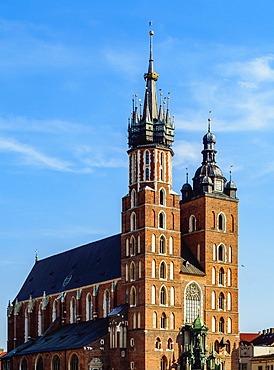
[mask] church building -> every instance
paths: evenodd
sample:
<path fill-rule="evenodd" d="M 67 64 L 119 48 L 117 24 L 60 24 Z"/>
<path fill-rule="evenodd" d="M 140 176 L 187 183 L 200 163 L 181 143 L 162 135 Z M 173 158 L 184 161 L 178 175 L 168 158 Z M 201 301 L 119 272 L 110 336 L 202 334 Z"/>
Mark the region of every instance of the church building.
<path fill-rule="evenodd" d="M 181 369 L 238 370 L 238 202 L 235 183 L 231 179 L 227 181 L 216 162 L 216 136 L 211 132 L 210 119 L 207 133 L 203 136 L 202 163 L 194 174 L 192 186 L 188 181 L 182 185 L 181 196 L 172 189 L 172 168 L 174 132 L 174 123 L 170 113 L 169 99 L 157 94 L 156 83 L 159 77 L 154 68 L 153 49 L 153 31 L 150 31 L 150 44 L 148 70 L 143 76 L 146 82 L 144 104 L 140 107 L 134 97 L 132 115 L 128 125 L 128 140 L 129 176 L 128 191 L 122 200 L 122 228 L 121 233 L 36 261 L 15 299 L 8 306 L 8 352 L 2 359 L 3 369 L 67 370 L 94 369 L 109 370 L 155 370 Z"/>

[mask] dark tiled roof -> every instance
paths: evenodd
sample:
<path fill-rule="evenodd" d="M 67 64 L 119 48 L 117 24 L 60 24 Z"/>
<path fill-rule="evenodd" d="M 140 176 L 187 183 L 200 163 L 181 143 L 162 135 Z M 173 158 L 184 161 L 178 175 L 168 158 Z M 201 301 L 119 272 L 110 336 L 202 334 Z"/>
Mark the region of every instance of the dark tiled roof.
<path fill-rule="evenodd" d="M 181 253 L 182 257 L 181 271 L 179 271 L 183 274 L 189 274 L 193 275 L 204 276 L 205 274 L 204 270 L 203 269 L 197 260 L 184 240 L 182 242 L 182 249 Z"/>
<path fill-rule="evenodd" d="M 251 342 L 254 346 L 267 345 L 272 345 L 274 342 L 274 333 L 269 333 L 267 334 L 262 334 L 260 335 L 256 338 L 251 341 Z"/>
<path fill-rule="evenodd" d="M 80 324 L 71 324 L 65 325 L 47 335 L 38 338 L 38 339 L 25 343 L 9 353 L 2 358 L 8 358 L 17 355 L 24 355 L 32 353 L 54 351 L 80 348 L 90 344 L 108 333 L 108 318 L 102 318 L 95 321 L 94 320 L 78 323 Z"/>
<path fill-rule="evenodd" d="M 121 304 L 114 308 L 108 315 L 109 316 L 116 315 L 118 314 L 125 309 L 128 305 L 127 303 L 125 304 Z"/>
<path fill-rule="evenodd" d="M 40 261 L 36 262 L 18 294 L 16 298 L 20 301 L 29 299 L 30 295 L 34 298 L 42 296 L 44 291 L 47 295 L 61 292 L 65 290 L 76 289 L 85 286 L 121 277 L 121 233 L 101 240 L 84 245 L 44 259 Z"/>

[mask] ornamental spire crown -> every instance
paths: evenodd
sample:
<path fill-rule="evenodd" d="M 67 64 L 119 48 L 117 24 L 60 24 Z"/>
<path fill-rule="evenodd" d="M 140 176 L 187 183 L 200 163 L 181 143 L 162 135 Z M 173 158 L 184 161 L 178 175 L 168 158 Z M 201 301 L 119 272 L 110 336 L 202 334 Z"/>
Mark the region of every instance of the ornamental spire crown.
<path fill-rule="evenodd" d="M 131 119 L 129 120 L 128 131 L 128 145 L 132 149 L 140 145 L 154 144 L 158 144 L 170 147 L 174 140 L 174 122 L 170 119 L 169 100 L 169 95 L 163 99 L 161 92 L 160 95 L 160 104 L 158 109 L 156 82 L 159 76 L 154 70 L 153 47 L 153 39 L 154 31 L 149 31 L 150 39 L 149 57 L 148 70 L 144 75 L 146 83 L 144 102 L 143 106 L 138 107 L 138 94 L 133 99 L 133 107 Z"/>

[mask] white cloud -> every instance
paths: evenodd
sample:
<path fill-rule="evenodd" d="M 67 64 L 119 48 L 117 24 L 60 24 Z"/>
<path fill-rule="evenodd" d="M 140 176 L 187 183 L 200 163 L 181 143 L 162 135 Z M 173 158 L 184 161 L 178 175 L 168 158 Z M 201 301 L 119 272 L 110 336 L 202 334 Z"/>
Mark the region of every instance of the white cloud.
<path fill-rule="evenodd" d="M 200 157 L 201 145 L 197 143 L 191 143 L 184 140 L 177 140 L 174 145 L 174 151 L 176 154 L 174 157 L 174 165 L 177 166 L 181 166 L 185 165 L 187 166 L 192 164 L 196 165 L 199 161 Z"/>

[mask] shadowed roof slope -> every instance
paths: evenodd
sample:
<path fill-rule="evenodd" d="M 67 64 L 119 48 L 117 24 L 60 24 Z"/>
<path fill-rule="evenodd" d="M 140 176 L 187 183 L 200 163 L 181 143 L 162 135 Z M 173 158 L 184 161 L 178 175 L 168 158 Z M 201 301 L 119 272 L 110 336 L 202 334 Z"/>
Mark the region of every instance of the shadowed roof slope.
<path fill-rule="evenodd" d="M 24 283 L 16 298 L 20 301 L 29 299 L 30 295 L 34 298 L 43 296 L 44 291 L 48 295 L 97 283 L 114 279 L 121 277 L 121 233 L 95 242 L 90 243 L 44 259 L 36 262 Z"/>

